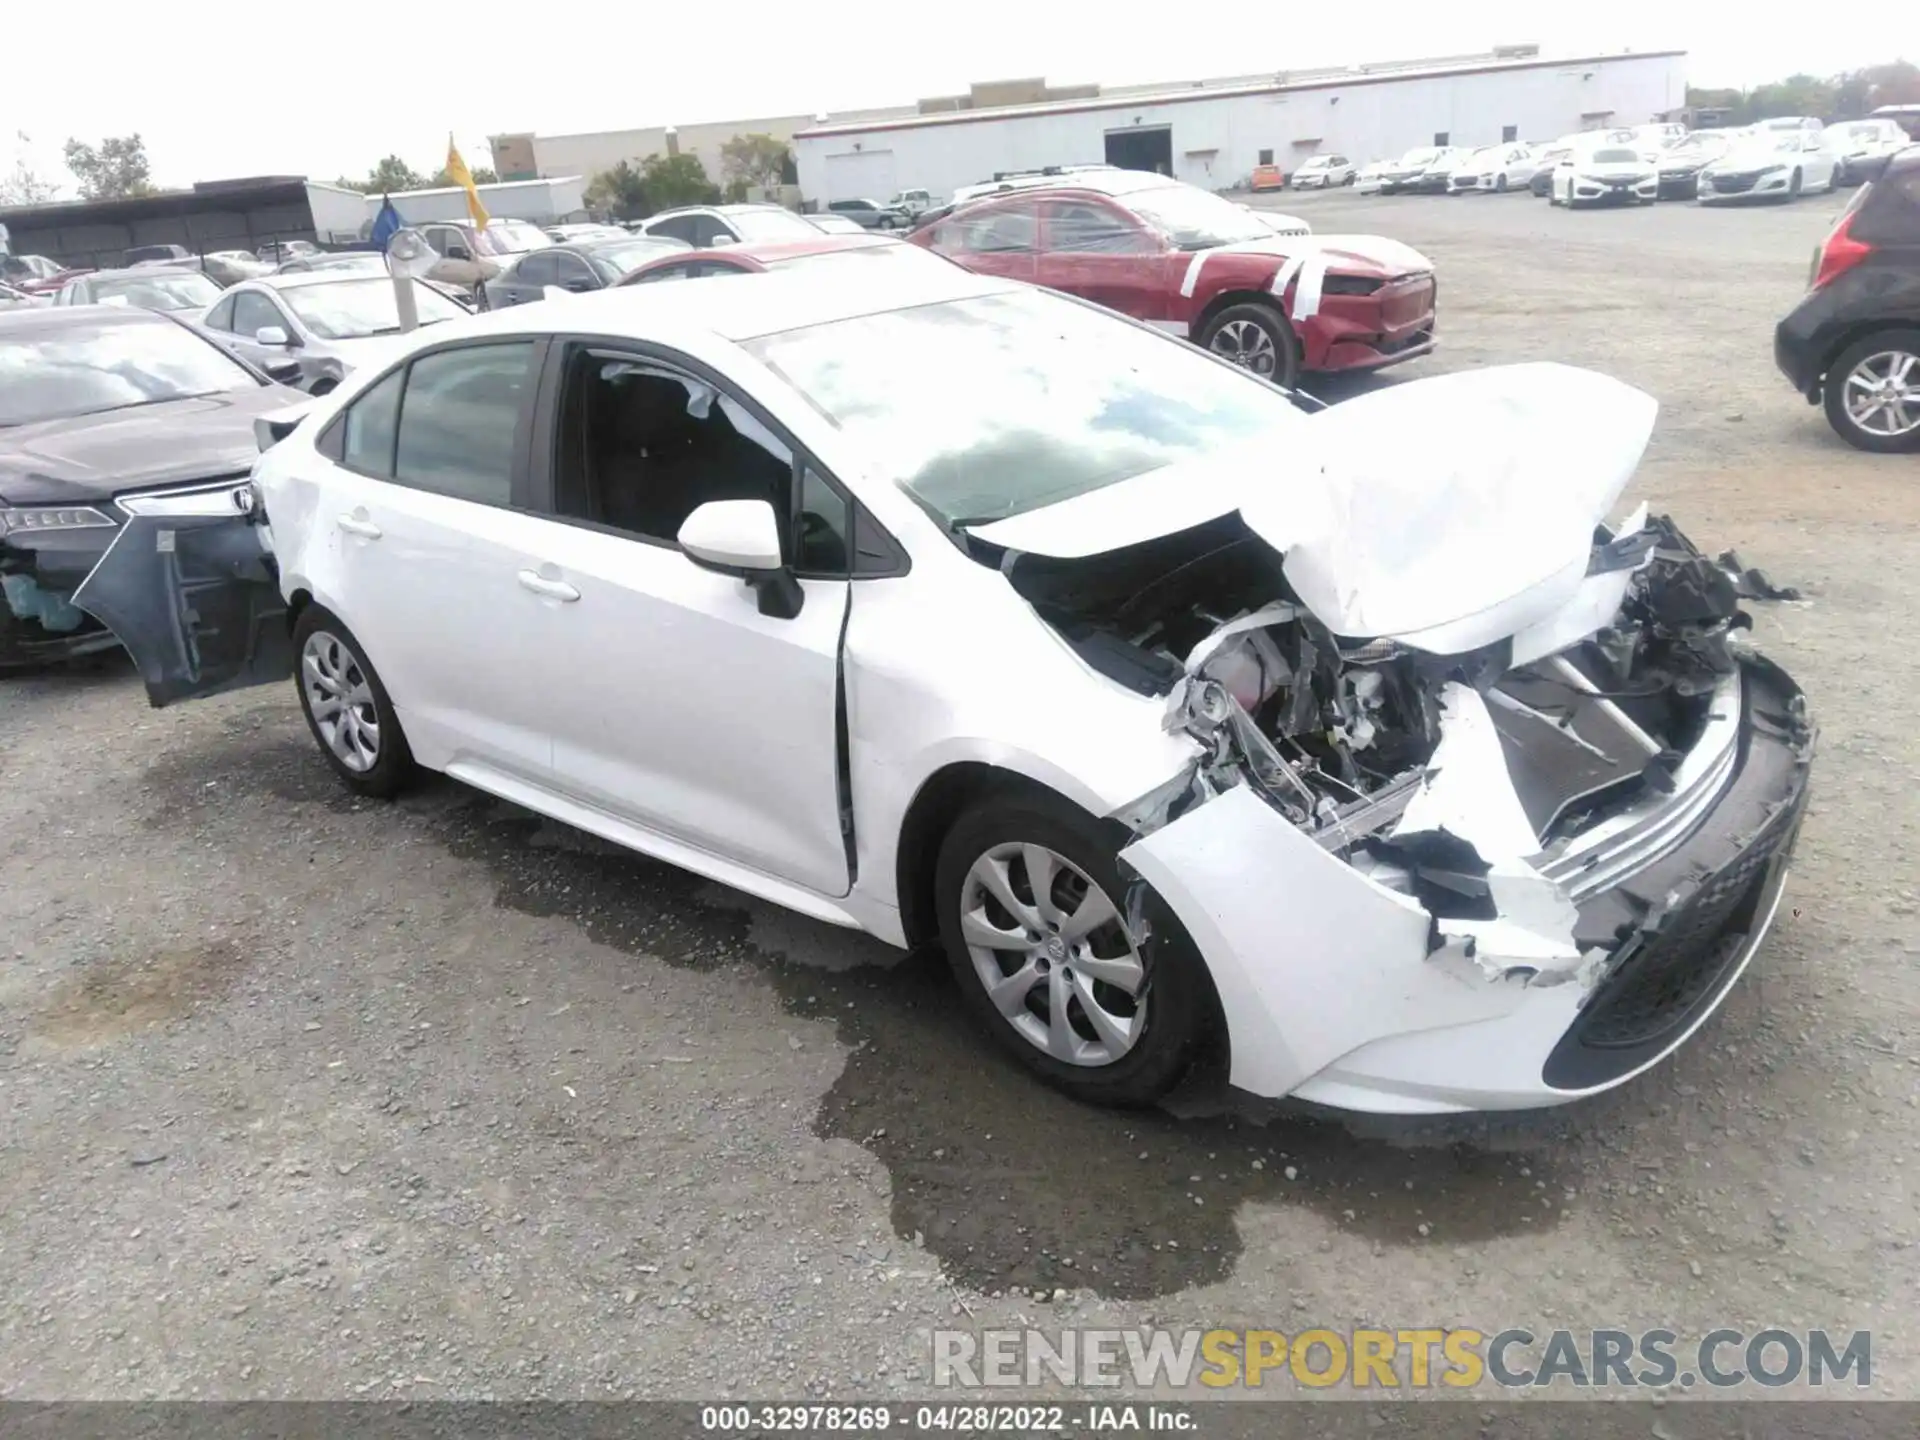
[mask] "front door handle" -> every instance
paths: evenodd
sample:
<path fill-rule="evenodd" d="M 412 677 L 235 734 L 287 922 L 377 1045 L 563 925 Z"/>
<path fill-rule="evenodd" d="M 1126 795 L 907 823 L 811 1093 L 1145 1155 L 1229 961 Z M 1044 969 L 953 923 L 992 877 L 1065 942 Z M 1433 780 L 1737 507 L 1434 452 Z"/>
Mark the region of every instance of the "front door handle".
<path fill-rule="evenodd" d="M 546 577 L 531 569 L 523 569 L 518 572 L 518 581 L 523 588 L 542 597 L 565 602 L 577 601 L 580 597 L 580 592 L 570 584 L 562 580 Z"/>
<path fill-rule="evenodd" d="M 383 532 L 377 524 L 366 518 L 349 514 L 338 515 L 336 523 L 339 529 L 347 533 L 367 539 L 379 539 Z"/>

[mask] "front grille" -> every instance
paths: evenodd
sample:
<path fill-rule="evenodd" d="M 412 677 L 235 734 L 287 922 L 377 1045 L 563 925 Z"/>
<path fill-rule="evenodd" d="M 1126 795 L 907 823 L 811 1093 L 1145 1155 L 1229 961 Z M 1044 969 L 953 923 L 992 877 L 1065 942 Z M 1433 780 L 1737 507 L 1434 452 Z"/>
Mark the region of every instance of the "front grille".
<path fill-rule="evenodd" d="M 1759 178 L 1758 173 L 1740 174 L 1723 174 L 1718 174 L 1703 182 L 1717 193 L 1741 193 L 1751 190 Z"/>
<path fill-rule="evenodd" d="M 1570 1035 L 1589 1048 L 1616 1049 L 1648 1045 L 1682 1023 L 1738 959 L 1762 913 L 1772 882 L 1789 856 L 1798 829 L 1800 806 L 1783 807 L 1735 862 L 1708 880 L 1677 915 L 1622 959 L 1578 1020 Z"/>

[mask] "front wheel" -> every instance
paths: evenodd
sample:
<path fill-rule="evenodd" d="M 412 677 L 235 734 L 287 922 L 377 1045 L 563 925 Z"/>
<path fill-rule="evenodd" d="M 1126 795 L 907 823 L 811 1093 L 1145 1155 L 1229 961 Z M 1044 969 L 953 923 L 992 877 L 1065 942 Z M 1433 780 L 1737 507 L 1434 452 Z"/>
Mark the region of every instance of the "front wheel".
<path fill-rule="evenodd" d="M 1791 175 L 1786 198 L 1789 203 L 1798 199 L 1802 190 L 1803 181 L 1802 172 L 1797 169 Z"/>
<path fill-rule="evenodd" d="M 1300 365 L 1298 346 L 1288 321 L 1278 307 L 1250 301 L 1227 307 L 1205 325 L 1198 342 L 1214 353 L 1288 390 L 1297 388 Z"/>
<path fill-rule="evenodd" d="M 1506 174 L 1502 173 L 1497 177 L 1494 189 L 1496 193 L 1505 193 L 1508 188 L 1508 182 Z"/>
<path fill-rule="evenodd" d="M 1829 368 L 1824 388 L 1824 407 L 1833 430 L 1855 448 L 1878 453 L 1904 453 L 1920 450 L 1920 328 L 1900 328 L 1871 334 L 1843 351 Z"/>
<path fill-rule="evenodd" d="M 311 731 L 332 768 L 349 789 L 365 797 L 387 799 L 397 794 L 411 777 L 415 764 L 388 693 L 355 639 L 336 615 L 315 604 L 303 610 L 294 628 L 293 641 L 298 660 L 296 676 L 302 707 Z"/>
<path fill-rule="evenodd" d="M 970 1010 L 1021 1063 L 1078 1100 L 1135 1107 L 1162 1098 L 1186 1074 L 1208 1029 L 1213 1005 L 1210 980 L 1184 932 L 1170 914 L 1154 914 L 1152 940 L 1137 942 L 1126 920 L 1126 888 L 1112 846 L 1093 821 L 1062 801 L 1024 796 L 985 800 L 963 814 L 942 843 L 935 871 L 941 940 Z"/>

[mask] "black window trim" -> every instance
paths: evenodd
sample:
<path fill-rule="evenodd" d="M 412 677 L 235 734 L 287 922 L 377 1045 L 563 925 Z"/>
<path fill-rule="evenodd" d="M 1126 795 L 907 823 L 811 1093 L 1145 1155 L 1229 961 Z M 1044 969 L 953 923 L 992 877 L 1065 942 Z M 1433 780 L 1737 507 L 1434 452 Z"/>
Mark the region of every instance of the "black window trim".
<path fill-rule="evenodd" d="M 783 537 L 791 537 L 800 497 L 802 470 L 810 469 L 848 505 L 848 569 L 845 575 L 793 568 L 798 579 L 862 581 L 905 577 L 912 566 L 906 549 L 819 458 L 766 409 L 705 363 L 670 347 L 628 337 L 579 332 L 551 336 L 535 395 L 537 407 L 527 440 L 528 510 L 551 522 L 580 528 L 679 553 L 677 542 L 586 519 L 557 513 L 554 467 L 560 392 L 572 354 L 582 349 L 677 370 L 708 385 L 742 407 L 787 447 L 792 457 L 788 515 L 783 518 Z M 862 568 L 857 540 L 862 534 L 875 537 L 888 556 L 886 566 Z"/>
<path fill-rule="evenodd" d="M 316 436 L 315 450 L 337 467 L 361 478 L 476 506 L 528 513 L 543 513 L 535 501 L 530 459 L 535 420 L 549 362 L 550 336 L 506 333 L 459 338 L 416 352 L 393 364 L 355 394 Z M 493 348 L 510 344 L 530 344 L 529 371 L 535 383 L 527 386 L 515 422 L 509 500 L 505 506 L 467 496 L 454 495 L 407 482 L 393 473 L 397 468 L 397 446 L 412 366 L 420 360 L 464 349 Z M 367 396 L 397 373 L 401 376 L 399 402 L 396 408 L 392 447 L 388 456 L 388 474 L 380 475 L 346 464 L 344 457 L 344 429 L 348 414 Z"/>

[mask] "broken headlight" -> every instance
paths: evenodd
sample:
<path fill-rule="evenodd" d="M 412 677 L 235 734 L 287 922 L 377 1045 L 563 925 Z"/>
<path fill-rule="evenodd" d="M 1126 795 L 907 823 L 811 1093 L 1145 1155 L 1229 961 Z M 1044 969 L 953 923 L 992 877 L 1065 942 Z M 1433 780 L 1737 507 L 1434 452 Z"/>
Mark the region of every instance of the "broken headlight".
<path fill-rule="evenodd" d="M 99 510 L 87 506 L 69 507 L 30 507 L 0 508 L 0 535 L 16 532 L 35 532 L 84 528 L 112 527 L 117 523 Z"/>

